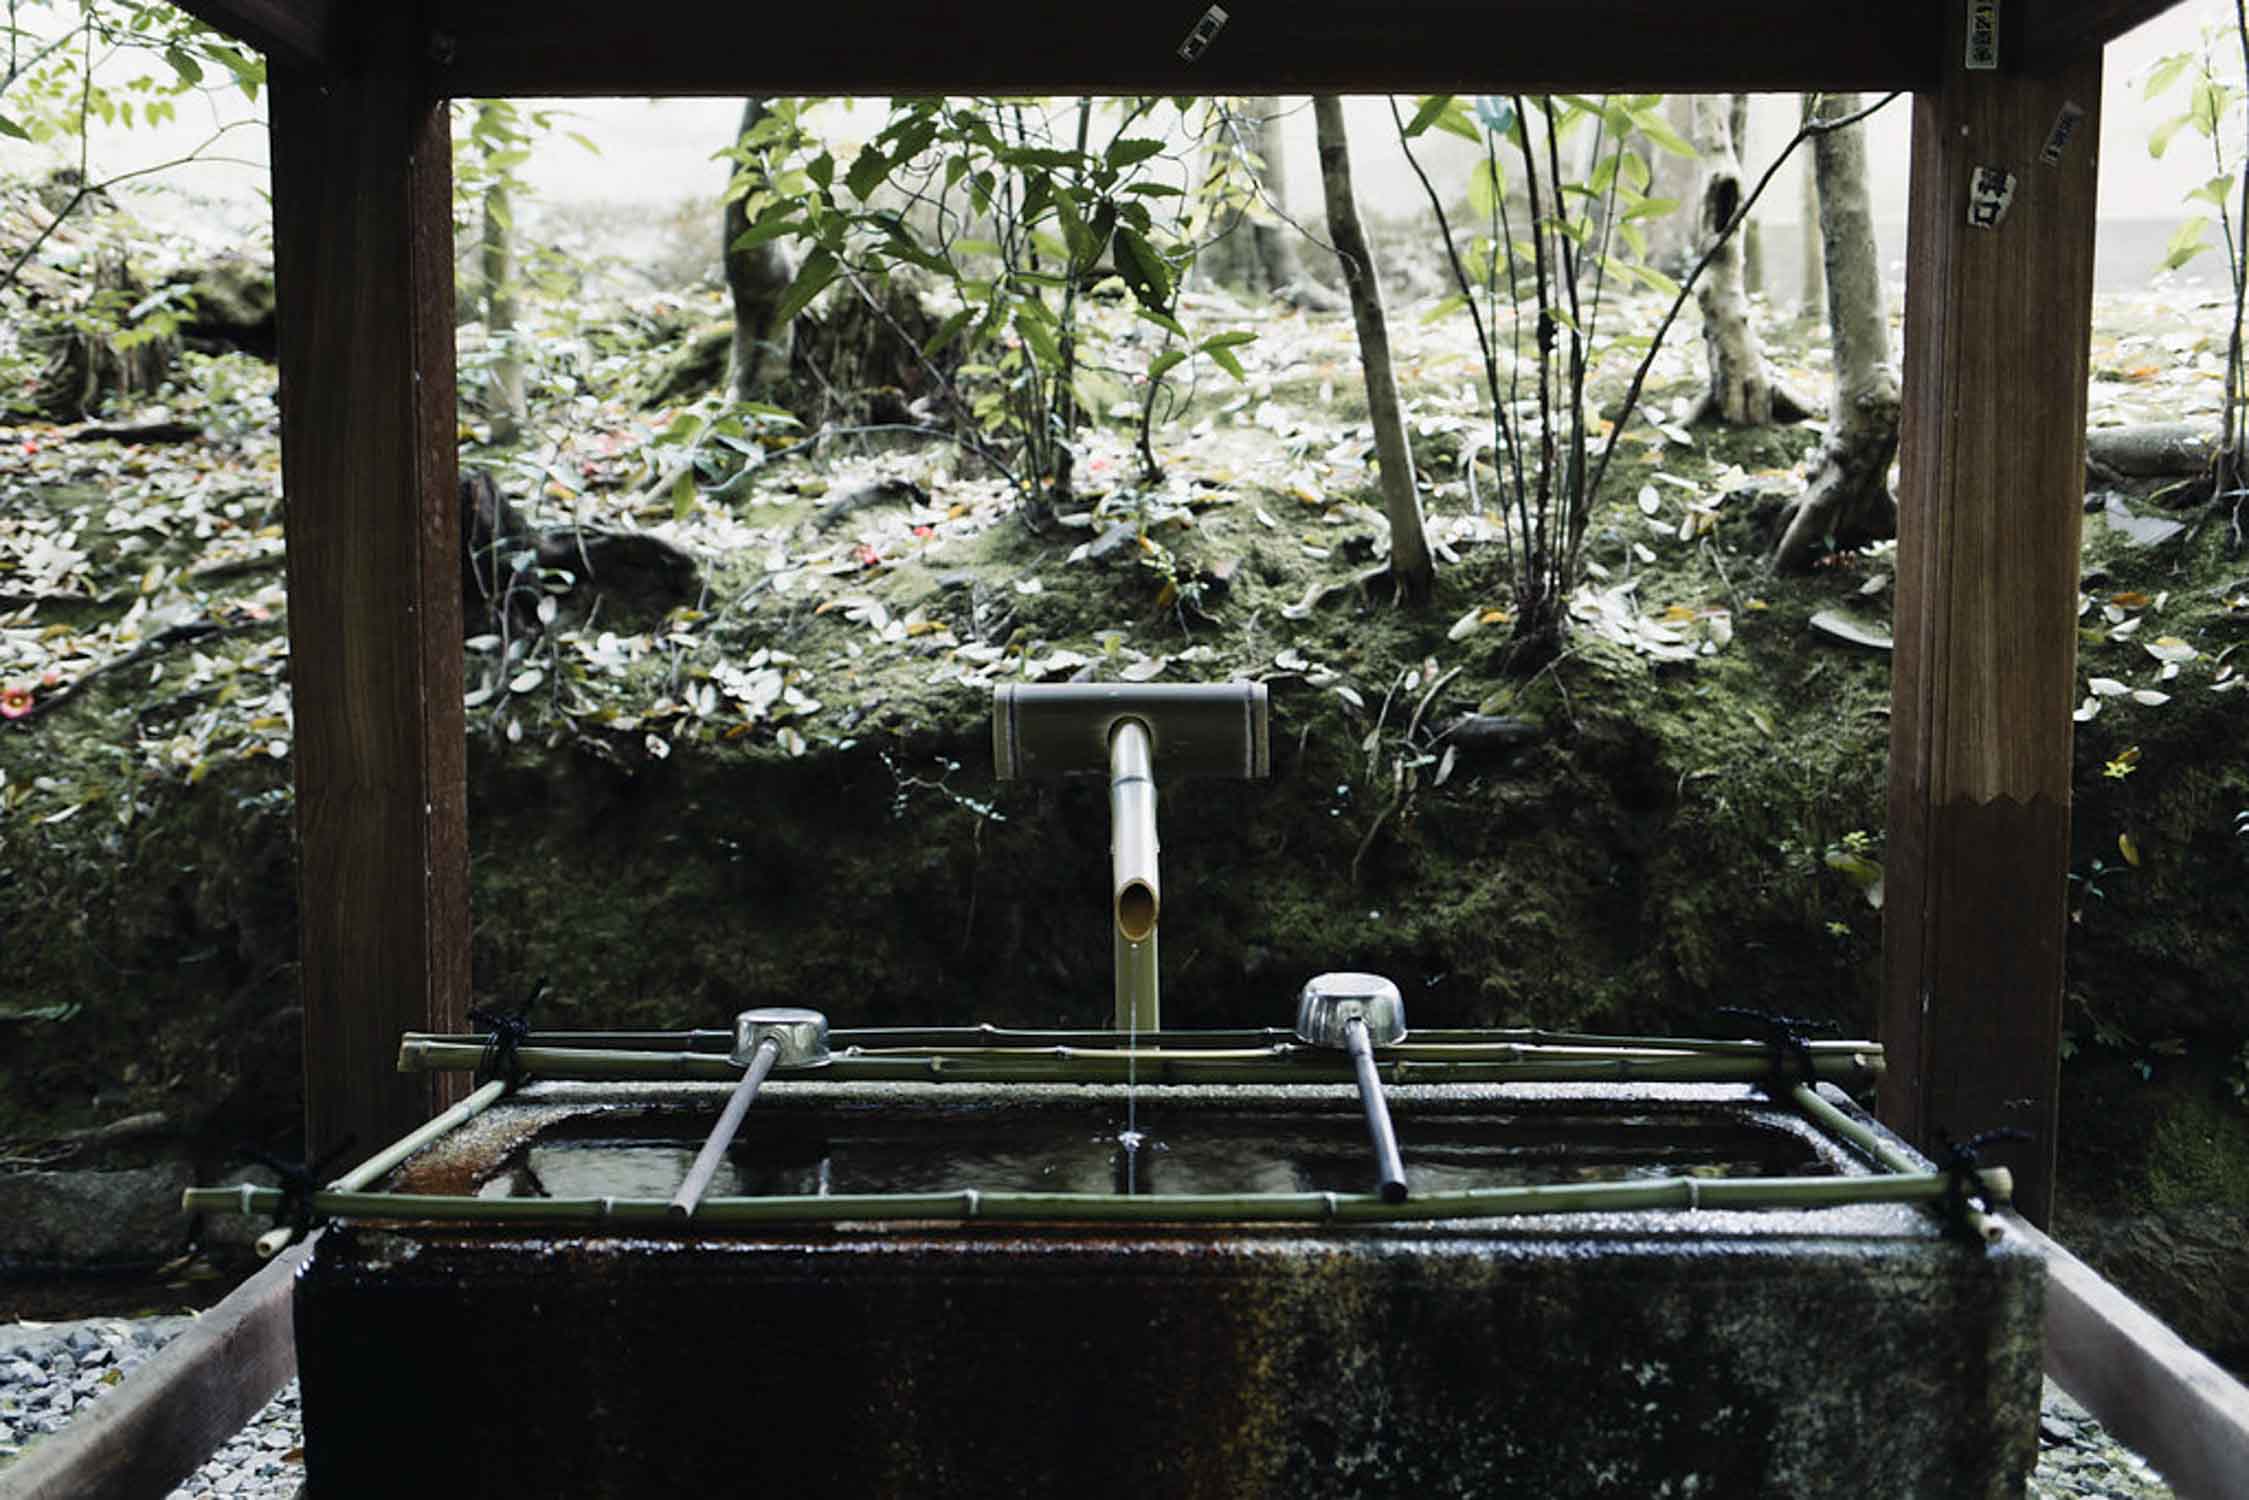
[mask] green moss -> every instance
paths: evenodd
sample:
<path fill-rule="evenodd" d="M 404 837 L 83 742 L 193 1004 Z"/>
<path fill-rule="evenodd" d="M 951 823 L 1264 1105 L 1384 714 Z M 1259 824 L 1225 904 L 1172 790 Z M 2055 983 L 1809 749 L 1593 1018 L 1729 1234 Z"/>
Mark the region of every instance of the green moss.
<path fill-rule="evenodd" d="M 2222 1103 L 2207 1093 L 2184 1093 L 2177 1098 L 2155 1131 L 2150 1154 L 2146 1189 L 2148 1206 L 2158 1211 L 2214 1207 L 2238 1214 L 2249 1214 L 2249 1111 Z"/>

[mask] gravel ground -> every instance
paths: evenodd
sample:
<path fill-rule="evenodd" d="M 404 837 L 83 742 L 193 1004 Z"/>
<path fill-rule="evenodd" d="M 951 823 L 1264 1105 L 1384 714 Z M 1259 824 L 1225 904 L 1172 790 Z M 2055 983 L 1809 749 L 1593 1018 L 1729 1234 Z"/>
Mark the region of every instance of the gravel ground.
<path fill-rule="evenodd" d="M 192 1321 L 179 1316 L 141 1319 L 96 1319 L 56 1324 L 0 1324 L 0 1472 L 27 1445 L 64 1426 L 81 1406 L 97 1399 Z M 2040 1428 L 2041 1456 L 2026 1493 L 2031 1500 L 2168 1500 L 2172 1492 L 2137 1455 L 2108 1439 L 2098 1423 L 2059 1388 L 2047 1382 Z M 302 1429 L 294 1380 L 168 1500 L 233 1497 L 237 1500 L 298 1500 L 302 1493 Z"/>

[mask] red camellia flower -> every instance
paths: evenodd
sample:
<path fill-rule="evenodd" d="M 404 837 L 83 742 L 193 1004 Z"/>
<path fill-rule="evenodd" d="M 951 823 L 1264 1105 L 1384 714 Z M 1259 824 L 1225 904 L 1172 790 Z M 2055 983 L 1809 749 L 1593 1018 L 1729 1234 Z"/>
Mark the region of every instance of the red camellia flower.
<path fill-rule="evenodd" d="M 34 700 L 32 691 L 27 687 L 20 685 L 11 685 L 0 691 L 0 716 L 11 720 L 22 718 L 31 712 Z"/>

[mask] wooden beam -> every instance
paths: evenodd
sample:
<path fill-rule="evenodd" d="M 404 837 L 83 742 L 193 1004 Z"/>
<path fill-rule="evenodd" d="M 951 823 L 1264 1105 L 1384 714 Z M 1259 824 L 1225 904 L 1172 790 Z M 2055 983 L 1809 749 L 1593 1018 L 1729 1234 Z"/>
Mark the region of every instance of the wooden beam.
<path fill-rule="evenodd" d="M 181 9 L 266 54 L 269 63 L 303 69 L 329 67 L 335 60 L 335 0 L 174 0 Z"/>
<path fill-rule="evenodd" d="M 1164 0 L 1145 6 L 1054 6 L 1042 0 L 919 0 L 835 0 L 794 17 L 768 6 L 678 6 L 678 18 L 605 0 L 433 0 L 429 12 L 438 88 L 449 95 L 1038 93 L 1233 94 L 1332 92 L 1676 91 L 1924 88 L 1935 79 L 1938 0 L 1806 5 L 1800 0 L 1723 0 L 1660 5 L 1641 0 L 1294 0 L 1228 0 L 1229 18 L 1193 63 L 1177 51 L 1207 7 L 1206 0 Z"/>
<path fill-rule="evenodd" d="M 2049 0 L 2028 17 L 2027 56 L 2032 67 L 2043 67 L 2095 50 L 2149 20 L 2174 8 L 2181 0 Z"/>
<path fill-rule="evenodd" d="M 0 1472 L 0 1500 L 161 1500 L 242 1428 L 297 1371 L 291 1303 L 296 1274 L 311 1251 L 307 1241 L 285 1251 L 209 1310 L 112 1392 L 82 1410 L 62 1431 L 27 1448 L 17 1463 Z"/>
<path fill-rule="evenodd" d="M 468 989 L 468 917 L 449 129 L 446 106 L 429 102 L 409 6 L 358 8 L 354 70 L 323 75 L 276 67 L 272 80 L 272 159 L 299 843 L 308 1151 L 315 1158 L 348 1139 L 369 1154 L 426 1119 L 438 1101 L 425 1079 L 398 1076 L 393 1065 L 401 1032 L 462 1027 Z"/>
<path fill-rule="evenodd" d="M 2046 1254 L 2046 1371 L 2116 1437 L 2147 1459 L 2182 1500 L 2235 1500 L 2249 1493 L 2249 1390 L 2054 1241 L 2018 1220 L 2012 1223 Z"/>
<path fill-rule="evenodd" d="M 1913 130 L 1888 837 L 1882 1036 L 1892 1061 L 1880 1094 L 1883 1120 L 1928 1151 L 1940 1129 L 1963 1135 L 2004 1125 L 2031 1130 L 2037 1141 L 2009 1156 L 2025 1214 L 2044 1224 L 2051 1208 L 2062 991 L 2083 461 L 2101 64 L 2097 50 L 2049 72 L 1964 70 L 1966 6 L 1953 11 L 1940 86 L 1917 99 Z M 1978 188 L 2012 182 L 2004 209 Z"/>

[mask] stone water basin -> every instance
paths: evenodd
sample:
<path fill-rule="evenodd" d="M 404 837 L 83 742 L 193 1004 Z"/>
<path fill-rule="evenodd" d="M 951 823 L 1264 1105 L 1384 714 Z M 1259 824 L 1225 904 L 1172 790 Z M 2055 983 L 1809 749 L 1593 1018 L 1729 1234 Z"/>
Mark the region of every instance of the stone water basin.
<path fill-rule="evenodd" d="M 296 1293 L 310 1488 L 324 1500 L 364 1494 L 994 1496 L 2018 1496 L 2033 1460 L 2040 1385 L 2041 1262 L 2017 1240 L 1964 1241 L 1918 1206 L 1867 1204 L 1791 1210 L 1678 1210 L 1386 1223 L 838 1222 L 651 1229 L 345 1220 L 323 1237 Z M 752 1109 L 711 1196 L 1024 1191 L 1110 1194 L 1366 1193 L 1372 1169 L 1354 1093 L 1330 1086 L 877 1084 L 774 1081 Z M 1792 1110 L 1736 1085 L 1458 1084 L 1389 1091 L 1413 1193 L 1589 1181 L 1862 1175 L 1876 1169 Z M 383 1186 L 404 1193 L 661 1199 L 675 1187 L 726 1093 L 714 1084 L 533 1084 L 408 1161 Z M 1127 1163 L 1116 1136 L 1130 1121 L 1151 1141 Z"/>

